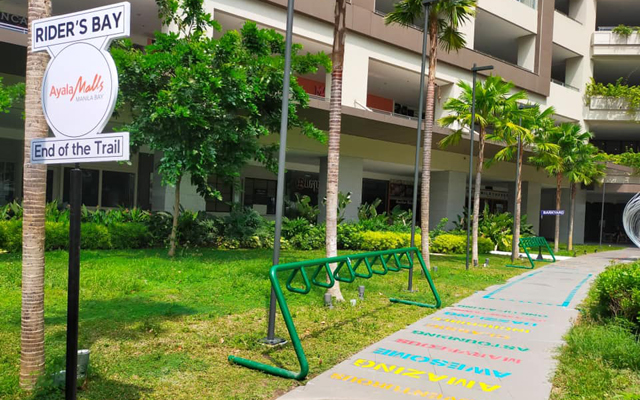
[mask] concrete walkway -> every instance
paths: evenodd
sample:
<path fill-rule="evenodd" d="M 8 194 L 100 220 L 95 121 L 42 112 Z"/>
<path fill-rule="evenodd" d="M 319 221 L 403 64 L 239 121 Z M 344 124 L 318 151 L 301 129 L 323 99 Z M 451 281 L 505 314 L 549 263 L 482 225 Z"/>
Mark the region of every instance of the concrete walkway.
<path fill-rule="evenodd" d="M 610 263 L 629 262 L 640 257 L 640 249 L 626 249 L 589 255 L 558 262 L 539 269 L 527 271 L 500 286 L 495 286 L 477 293 L 450 307 L 440 310 L 371 346 L 298 388 L 281 397 L 282 400 L 387 400 L 419 398 L 451 400 L 545 400 L 549 398 L 555 365 L 554 354 L 578 312 L 576 308 L 584 298 L 592 281 Z"/>

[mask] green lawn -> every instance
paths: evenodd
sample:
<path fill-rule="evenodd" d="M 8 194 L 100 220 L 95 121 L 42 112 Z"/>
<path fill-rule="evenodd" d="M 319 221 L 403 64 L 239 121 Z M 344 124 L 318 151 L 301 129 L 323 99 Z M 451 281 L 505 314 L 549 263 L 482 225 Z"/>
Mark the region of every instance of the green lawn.
<path fill-rule="evenodd" d="M 624 249 L 625 247 L 616 245 L 606 244 L 601 245 L 603 246 L 589 244 L 587 245 L 574 245 L 572 251 L 567 251 L 567 244 L 563 243 L 559 243 L 559 251 L 555 253 L 556 255 L 567 256 L 573 256 L 575 251 L 576 256 L 580 256 L 597 252 L 617 250 Z M 553 241 L 550 241 L 549 244 L 553 250 Z"/>
<path fill-rule="evenodd" d="M 123 400 L 128 399 L 241 399 L 245 400 L 272 399 L 300 384 L 229 364 L 226 356 L 233 354 L 296 369 L 295 355 L 290 345 L 279 348 L 268 348 L 256 344 L 265 333 L 269 286 L 266 276 L 271 257 L 270 250 L 207 250 L 188 250 L 172 261 L 167 258 L 165 250 L 115 251 L 84 251 L 82 255 L 80 329 L 80 348 L 91 348 L 91 368 L 88 381 L 79 393 L 79 399 Z M 342 286 L 346 300 L 357 298 L 357 285 L 366 284 L 366 299 L 353 307 L 346 302 L 331 310 L 323 306 L 322 291 L 317 288 L 308 296 L 286 294 L 310 363 L 311 378 L 374 342 L 433 312 L 426 309 L 388 303 L 388 296 L 403 295 L 407 274 L 402 272 Z M 0 254 L 0 399 L 11 400 L 34 398 L 52 400 L 64 397 L 58 389 L 43 389 L 31 398 L 18 389 L 21 263 L 18 255 Z M 503 281 L 524 271 L 503 267 L 508 258 L 490 256 L 490 267 L 464 271 L 464 256 L 433 257 L 432 264 L 439 266 L 434 278 L 445 306 L 486 287 Z M 64 368 L 67 252 L 49 252 L 47 256 L 46 285 L 46 338 L 47 370 L 49 374 Z M 282 261 L 295 261 L 323 256 L 319 251 L 285 251 Z M 425 295 L 426 283 L 418 273 L 415 284 L 421 292 L 410 296 Z M 282 321 L 278 318 L 277 335 L 287 336 Z"/>

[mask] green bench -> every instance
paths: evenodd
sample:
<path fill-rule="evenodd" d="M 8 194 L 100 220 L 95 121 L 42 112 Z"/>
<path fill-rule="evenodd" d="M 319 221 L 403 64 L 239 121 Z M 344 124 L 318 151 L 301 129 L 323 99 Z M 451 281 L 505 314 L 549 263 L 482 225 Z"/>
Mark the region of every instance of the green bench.
<path fill-rule="evenodd" d="M 309 372 L 309 365 L 303 349 L 288 306 L 283 293 L 283 287 L 290 292 L 305 295 L 310 293 L 313 285 L 323 288 L 332 288 L 336 282 L 352 283 L 357 278 L 368 279 L 376 275 L 385 275 L 389 272 L 397 272 L 412 269 L 416 257 L 435 300 L 434 304 L 394 298 L 390 298 L 391 302 L 430 308 L 440 308 L 441 301 L 433 281 L 420 252 L 416 247 L 393 250 L 378 251 L 358 254 L 282 264 L 272 266 L 269 272 L 269 278 L 298 360 L 301 371 L 297 372 L 247 359 L 230 355 L 228 361 L 250 368 L 258 370 L 274 375 L 290 379 L 303 380 Z M 278 278 L 278 273 L 289 273 L 282 286 Z M 330 267 L 333 263 L 338 267 L 331 273 Z"/>
<path fill-rule="evenodd" d="M 552 257 L 554 263 L 556 258 L 547 241 L 544 237 L 521 237 L 519 241 L 519 246 L 523 248 L 532 267 L 521 266 L 509 264 L 505 266 L 509 267 L 527 269 L 534 269 L 535 266 L 534 261 L 529 252 L 529 248 L 530 249 L 538 247 L 538 256 L 537 260 L 543 260 L 542 253 L 542 247 L 545 247 Z"/>

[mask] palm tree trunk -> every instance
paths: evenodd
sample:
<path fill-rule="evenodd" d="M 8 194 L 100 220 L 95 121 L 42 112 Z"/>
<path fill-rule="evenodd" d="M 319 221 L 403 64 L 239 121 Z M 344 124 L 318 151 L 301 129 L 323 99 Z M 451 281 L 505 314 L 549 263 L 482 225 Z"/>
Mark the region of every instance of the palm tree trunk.
<path fill-rule="evenodd" d="M 480 129 L 479 140 L 477 169 L 474 192 L 473 216 L 472 229 L 472 265 L 477 266 L 478 264 L 478 234 L 479 224 L 481 181 L 484 162 L 485 135 L 486 136 L 485 128 L 481 127 Z"/>
<path fill-rule="evenodd" d="M 555 222 L 554 245 L 554 252 L 558 252 L 559 250 L 560 223 L 560 215 L 555 215 Z M 556 194 L 556 210 L 559 211 L 561 206 L 561 190 L 562 174 L 556 174 L 557 183 Z"/>
<path fill-rule="evenodd" d="M 173 214 L 172 229 L 170 237 L 170 248 L 168 253 L 169 257 L 174 257 L 175 255 L 177 244 L 177 232 L 179 219 L 180 205 L 180 190 L 182 175 L 179 175 L 176 183 L 175 192 Z"/>
<path fill-rule="evenodd" d="M 514 232 L 512 232 L 512 263 L 519 258 L 519 245 L 520 231 L 521 215 L 522 185 L 522 178 L 521 174 L 522 170 L 523 154 L 523 146 L 520 140 L 518 145 L 519 149 L 519 156 L 517 170 L 518 168 L 517 174 L 518 178 L 516 184 L 516 200 L 514 210 Z"/>
<path fill-rule="evenodd" d="M 339 180 L 340 138 L 341 130 L 341 117 L 342 85 L 346 32 L 346 0 L 336 0 L 335 13 L 334 39 L 332 53 L 332 62 L 333 66 L 331 80 L 330 112 L 327 169 L 326 218 L 326 257 L 337 257 L 337 219 Z M 337 301 L 343 301 L 344 299 L 341 293 L 339 282 L 336 281 L 333 287 L 327 290 Z M 337 266 L 333 264 L 330 267 L 333 272 Z"/>
<path fill-rule="evenodd" d="M 575 200 L 577 188 L 575 183 L 571 183 L 571 208 L 569 218 L 570 218 L 569 223 L 569 228 L 567 249 L 570 251 L 573 250 L 573 234 L 574 226 L 575 204 Z"/>
<path fill-rule="evenodd" d="M 432 147 L 435 107 L 435 85 L 437 60 L 438 30 L 436 13 L 429 16 L 429 65 L 426 97 L 425 122 L 425 126 L 423 138 L 422 180 L 421 187 L 421 239 L 422 253 L 426 268 L 430 268 L 429 245 L 430 191 L 430 175 L 431 169 Z"/>
<path fill-rule="evenodd" d="M 35 20 L 51 16 L 51 0 L 28 0 L 28 16 L 29 26 L 26 73 L 25 124 L 23 188 L 23 239 L 22 284 L 21 346 L 20 367 L 20 386 L 25 389 L 32 390 L 40 376 L 44 373 L 45 362 L 44 341 L 44 283 L 45 261 L 44 244 L 45 238 L 46 164 L 30 164 L 30 148 L 32 139 L 48 137 L 48 127 L 43 114 L 41 99 L 42 80 L 49 58 L 46 52 L 31 53 L 31 23 Z"/>

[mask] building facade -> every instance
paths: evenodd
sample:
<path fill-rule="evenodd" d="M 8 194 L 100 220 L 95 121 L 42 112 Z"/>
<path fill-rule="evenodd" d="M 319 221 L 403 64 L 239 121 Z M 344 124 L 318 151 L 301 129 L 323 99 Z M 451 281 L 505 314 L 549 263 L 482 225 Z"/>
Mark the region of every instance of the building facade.
<path fill-rule="evenodd" d="M 554 118 L 559 122 L 577 122 L 595 134 L 594 143 L 611 154 L 640 147 L 640 127 L 624 102 L 609 98 L 584 99 L 586 86 L 592 80 L 609 84 L 622 77 L 630 84 L 640 84 L 640 35 L 636 32 L 625 38 L 611 31 L 618 25 L 640 26 L 640 3 L 634 0 L 479 0 L 475 17 L 462 28 L 467 38 L 466 48 L 448 54 L 440 51 L 437 75 L 436 119 L 445 115 L 442 107 L 447 98 L 459 95 L 458 80 L 471 81 L 471 65 L 494 65 L 493 72 L 528 92 L 530 101 L 557 109 Z M 394 207 L 411 208 L 422 30 L 419 23 L 414 27 L 385 26 L 384 15 L 393 9 L 394 0 L 351 0 L 347 7 L 347 35 L 345 52 L 340 177 L 340 192 L 351 192 L 352 200 L 345 217 L 356 218 L 359 204 L 381 199 L 380 211 L 391 211 Z M 85 169 L 84 202 L 91 207 L 137 206 L 155 210 L 172 210 L 173 188 L 163 187 L 155 166 L 160 155 L 142 149 L 129 164 L 91 164 Z M 459 145 L 443 150 L 436 143 L 451 132 L 436 126 L 434 136 L 430 221 L 433 226 L 445 217 L 452 221 L 464 211 L 467 193 L 469 145 L 468 136 Z M 228 213 L 231 203 L 242 203 L 267 216 L 275 214 L 276 176 L 254 163 L 244 168 L 237 187 L 229 187 L 211 177 L 211 183 L 222 192 L 223 201 L 204 200 L 185 179 L 181 190 L 183 207 L 215 213 Z M 326 146 L 291 131 L 287 148 L 287 197 L 293 200 L 296 194 L 310 196 L 313 203 L 321 206 L 326 188 Z M 5 55 L 0 65 L 0 74 L 6 84 L 24 80 L 26 49 L 26 3 L 19 0 L 7 0 L 0 5 L 0 47 Z M 284 32 L 287 0 L 205 0 L 205 7 L 225 29 L 239 29 L 246 20 Z M 23 122 L 20 109 L 0 117 L 0 204 L 21 196 Z M 334 1 L 296 0 L 293 39 L 310 52 L 332 52 Z M 555 209 L 555 180 L 527 163 L 523 167 L 523 213 L 541 236 L 553 236 L 553 218 L 540 219 L 540 209 Z M 513 211 L 515 196 L 515 163 L 498 163 L 484 172 L 480 197 L 494 212 Z M 605 187 L 605 233 L 613 233 L 621 227 L 621 212 L 627 200 L 640 190 L 640 180 L 617 168 L 608 175 Z M 580 187 L 576 201 L 575 243 L 598 240 L 603 187 Z M 324 69 L 314 75 L 296 77 L 311 97 L 311 107 L 300 113 L 322 129 L 328 129 L 330 75 Z M 154 31 L 162 29 L 154 0 L 132 0 L 132 40 L 142 46 L 150 42 Z M 69 166 L 50 166 L 47 179 L 47 199 L 67 200 Z M 54 15 L 111 3 L 104 0 L 54 0 Z M 568 184 L 564 183 L 562 209 L 570 210 Z M 568 230 L 568 217 L 563 217 L 561 240 L 565 242 Z M 487 144 L 487 156 L 492 156 L 501 148 L 498 144 Z M 122 123 L 115 118 L 110 126 Z"/>

